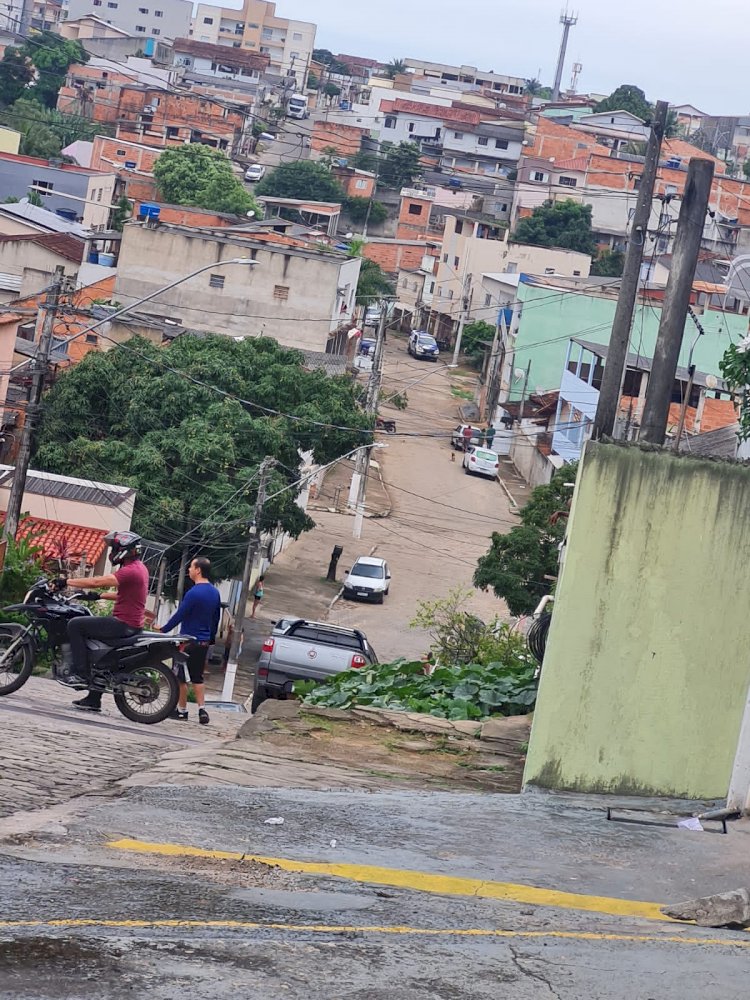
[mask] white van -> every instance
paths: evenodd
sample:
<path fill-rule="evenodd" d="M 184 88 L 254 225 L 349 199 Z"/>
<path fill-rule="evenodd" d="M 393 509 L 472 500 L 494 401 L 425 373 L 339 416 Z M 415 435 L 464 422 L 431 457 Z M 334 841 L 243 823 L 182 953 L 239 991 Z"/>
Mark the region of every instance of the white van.
<path fill-rule="evenodd" d="M 296 119 L 306 119 L 309 115 L 307 98 L 301 94 L 294 94 L 288 99 L 287 110 L 288 117 Z"/>

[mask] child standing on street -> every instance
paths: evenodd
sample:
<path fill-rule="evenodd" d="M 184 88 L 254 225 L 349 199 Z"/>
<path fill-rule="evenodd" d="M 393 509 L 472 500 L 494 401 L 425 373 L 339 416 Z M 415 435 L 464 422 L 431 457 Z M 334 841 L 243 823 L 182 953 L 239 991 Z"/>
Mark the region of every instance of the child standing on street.
<path fill-rule="evenodd" d="M 264 577 L 261 577 L 258 581 L 255 588 L 252 612 L 251 613 L 251 618 L 256 618 L 256 611 L 264 596 Z"/>

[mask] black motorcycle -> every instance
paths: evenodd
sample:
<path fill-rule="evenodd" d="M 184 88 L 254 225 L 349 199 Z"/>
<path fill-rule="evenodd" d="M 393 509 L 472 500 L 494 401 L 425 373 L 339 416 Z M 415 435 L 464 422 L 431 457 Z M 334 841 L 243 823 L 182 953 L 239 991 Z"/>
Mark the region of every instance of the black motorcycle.
<path fill-rule="evenodd" d="M 177 704 L 179 690 L 173 664 L 187 660 L 181 648 L 187 640 L 144 631 L 127 638 L 88 642 L 90 678 L 84 685 L 74 674 L 70 660 L 67 633 L 68 622 L 75 618 L 91 616 L 92 612 L 85 603 L 101 599 L 97 592 L 83 591 L 64 596 L 43 579 L 35 584 L 20 604 L 8 606 L 2 611 L 26 616 L 29 624 L 0 623 L 0 696 L 9 695 L 20 689 L 32 674 L 40 655 L 51 654 L 51 672 L 56 681 L 75 690 L 90 690 L 112 694 L 119 711 L 127 718 L 138 723 L 154 724 L 163 721 L 173 712 Z"/>

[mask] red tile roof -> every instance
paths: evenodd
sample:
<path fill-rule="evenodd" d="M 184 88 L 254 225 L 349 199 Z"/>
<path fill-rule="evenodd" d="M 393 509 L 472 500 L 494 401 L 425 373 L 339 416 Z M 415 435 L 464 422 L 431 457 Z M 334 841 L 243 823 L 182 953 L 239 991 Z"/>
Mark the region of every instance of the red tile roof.
<path fill-rule="evenodd" d="M 106 548 L 104 538 L 107 533 L 107 529 L 86 528 L 61 522 L 31 517 L 25 517 L 18 528 L 20 537 L 36 536 L 41 544 L 45 559 L 58 559 L 64 550 L 67 557 L 79 560 L 85 555 L 88 566 L 95 565 Z M 0 515 L 0 523 L 4 523 L 5 515 L 4 511 Z"/>
<path fill-rule="evenodd" d="M 237 48 L 204 42 L 189 38 L 176 38 L 173 43 L 173 51 L 214 60 L 228 66 L 242 66 L 246 68 L 264 71 L 270 63 L 270 55 L 259 52 L 251 52 Z"/>
<path fill-rule="evenodd" d="M 33 234 L 24 234 L 10 235 L 0 234 L 0 244 L 12 242 L 28 242 L 44 248 L 74 263 L 81 264 L 85 245 L 85 242 L 69 234 L 59 233 L 44 234 L 40 233 Z"/>
<path fill-rule="evenodd" d="M 401 99 L 397 99 L 393 101 L 382 100 L 380 107 L 381 113 L 404 113 L 468 125 L 478 125 L 481 120 L 481 115 L 478 111 L 462 110 L 457 108 L 434 105 Z"/>
<path fill-rule="evenodd" d="M 111 174 L 114 171 L 105 171 L 82 167 L 75 164 L 69 164 L 65 163 L 57 165 L 51 165 L 48 159 L 37 158 L 23 155 L 0 152 L 0 160 L 7 160 L 16 162 L 20 162 L 50 169 L 55 169 L 75 173 L 104 176 Z"/>
<path fill-rule="evenodd" d="M 589 167 L 590 157 L 587 155 L 558 161 L 554 163 L 555 170 L 585 171 Z"/>

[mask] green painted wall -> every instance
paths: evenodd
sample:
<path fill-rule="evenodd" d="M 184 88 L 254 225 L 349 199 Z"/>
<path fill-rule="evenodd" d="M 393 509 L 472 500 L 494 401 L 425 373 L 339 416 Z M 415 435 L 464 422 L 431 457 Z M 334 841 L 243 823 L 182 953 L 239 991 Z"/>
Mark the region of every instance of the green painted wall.
<path fill-rule="evenodd" d="M 586 449 L 572 507 L 565 561 L 559 584 L 525 771 L 525 783 L 558 789 L 696 798 L 722 798 L 727 792 L 750 674 L 750 468 L 609 444 L 590 443 Z"/>
<path fill-rule="evenodd" d="M 524 369 L 531 360 L 530 388 L 534 391 L 559 389 L 570 337 L 577 337 L 603 345 L 608 344 L 616 306 L 615 300 L 590 295 L 533 286 L 520 282 L 519 299 L 524 303 L 516 345 L 515 368 Z M 718 363 L 730 343 L 742 339 L 747 333 L 748 317 L 708 310 L 699 318 L 707 333 L 697 343 L 694 353 L 694 360 L 699 371 L 720 375 Z M 658 305 L 643 305 L 639 302 L 636 308 L 630 352 L 652 357 L 662 310 Z M 690 348 L 697 334 L 696 326 L 689 318 L 686 324 L 679 364 L 686 367 Z M 512 387 L 511 399 L 519 399 L 523 384 L 521 380 Z"/>

